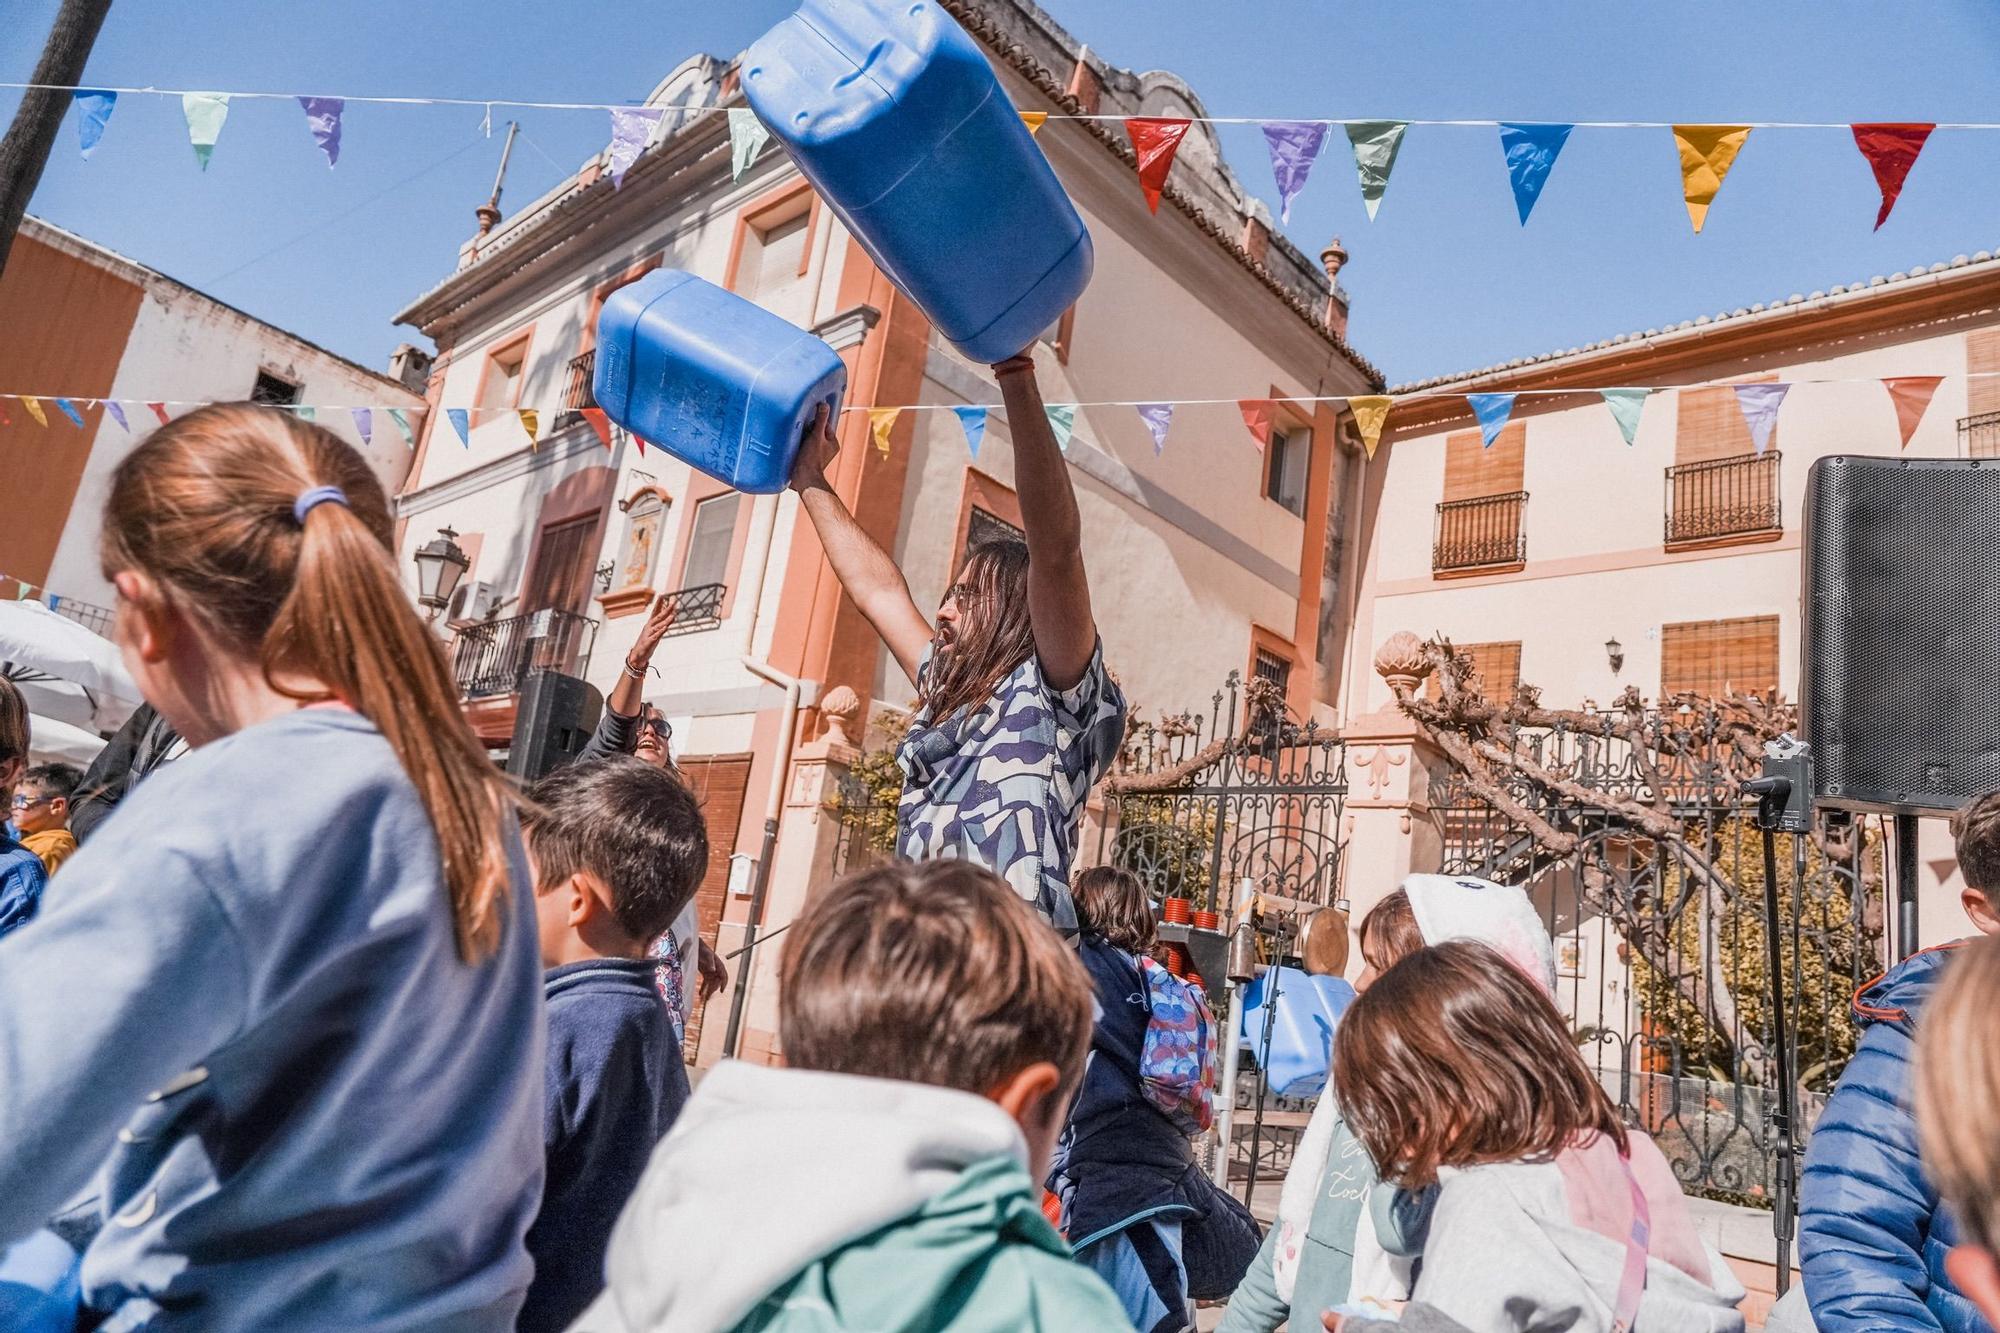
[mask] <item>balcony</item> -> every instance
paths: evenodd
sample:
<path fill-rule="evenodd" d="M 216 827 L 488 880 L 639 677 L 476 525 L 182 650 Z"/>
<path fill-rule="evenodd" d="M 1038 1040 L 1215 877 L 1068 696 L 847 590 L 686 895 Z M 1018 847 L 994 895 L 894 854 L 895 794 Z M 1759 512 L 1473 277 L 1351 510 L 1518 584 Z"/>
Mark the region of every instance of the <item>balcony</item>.
<path fill-rule="evenodd" d="M 1495 572 L 1522 567 L 1525 562 L 1526 548 L 1523 519 L 1528 493 L 1517 492 L 1438 504 L 1433 557 L 1434 576 Z"/>
<path fill-rule="evenodd" d="M 673 607 L 674 620 L 665 637 L 670 637 L 713 629 L 721 624 L 723 604 L 728 587 L 720 582 L 684 588 L 664 596 L 664 600 Z"/>
<path fill-rule="evenodd" d="M 1780 452 L 1773 450 L 1761 455 L 1749 455 L 1671 467 L 1665 469 L 1665 544 L 1669 549 L 1775 538 L 1782 532 L 1782 496 L 1780 484 Z"/>
<path fill-rule="evenodd" d="M 518 616 L 461 626 L 451 647 L 454 678 L 461 696 L 467 700 L 517 693 L 525 676 L 532 670 L 547 669 L 574 675 L 584 674 L 598 622 L 580 615 L 549 608 Z"/>
<path fill-rule="evenodd" d="M 2000 457 L 2000 412 L 1992 412 L 1960 418 L 1957 423 L 1958 433 L 1966 458 L 1987 458 Z"/>
<path fill-rule="evenodd" d="M 594 349 L 571 359 L 567 368 L 562 409 L 556 417 L 552 429 L 558 432 L 584 421 L 582 410 L 597 407 L 594 397 Z"/>

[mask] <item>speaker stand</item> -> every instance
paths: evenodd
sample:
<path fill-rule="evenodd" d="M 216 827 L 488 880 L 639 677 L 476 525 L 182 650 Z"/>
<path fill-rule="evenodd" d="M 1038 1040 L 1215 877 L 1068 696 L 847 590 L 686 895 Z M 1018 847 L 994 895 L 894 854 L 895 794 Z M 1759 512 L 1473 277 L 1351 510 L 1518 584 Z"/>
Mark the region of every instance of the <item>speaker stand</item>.
<path fill-rule="evenodd" d="M 1899 958 L 1906 958 L 1918 951 L 1918 899 L 1917 876 L 1918 841 L 1918 816 L 1899 812 L 1895 817 L 1895 891 L 1896 945 Z"/>

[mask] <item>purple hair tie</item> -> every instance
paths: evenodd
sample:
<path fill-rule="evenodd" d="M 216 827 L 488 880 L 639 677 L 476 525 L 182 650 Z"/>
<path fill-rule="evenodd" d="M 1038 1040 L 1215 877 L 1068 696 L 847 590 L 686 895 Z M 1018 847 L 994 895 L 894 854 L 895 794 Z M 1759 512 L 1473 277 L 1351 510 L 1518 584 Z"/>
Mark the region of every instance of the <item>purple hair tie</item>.
<path fill-rule="evenodd" d="M 344 508 L 349 507 L 349 502 L 343 490 L 337 486 L 326 485 L 311 488 L 299 494 L 295 501 L 292 512 L 295 522 L 303 526 L 308 514 L 317 506 L 324 503 L 334 503 Z"/>

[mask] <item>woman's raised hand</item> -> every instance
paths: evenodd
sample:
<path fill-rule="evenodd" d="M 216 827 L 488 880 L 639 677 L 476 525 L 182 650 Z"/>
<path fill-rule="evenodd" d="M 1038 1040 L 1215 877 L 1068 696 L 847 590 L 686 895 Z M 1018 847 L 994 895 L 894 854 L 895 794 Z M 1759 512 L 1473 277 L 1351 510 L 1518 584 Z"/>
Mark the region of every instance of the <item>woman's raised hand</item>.
<path fill-rule="evenodd" d="M 826 474 L 838 455 L 839 445 L 833 429 L 833 419 L 827 405 L 821 404 L 807 429 L 789 481 L 791 489 L 801 492 L 811 488 L 828 486 Z"/>

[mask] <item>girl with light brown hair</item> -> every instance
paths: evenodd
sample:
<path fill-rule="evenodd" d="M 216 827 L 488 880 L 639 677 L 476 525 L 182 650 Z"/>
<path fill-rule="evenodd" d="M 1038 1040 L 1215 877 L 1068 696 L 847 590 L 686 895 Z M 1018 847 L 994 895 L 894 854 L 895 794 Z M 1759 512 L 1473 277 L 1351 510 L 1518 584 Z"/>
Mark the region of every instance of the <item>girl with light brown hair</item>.
<path fill-rule="evenodd" d="M 522 1238 L 540 1200 L 543 1012 L 534 915 L 509 789 L 462 719 L 444 658 L 396 578 L 387 495 L 363 460 L 329 432 L 280 410 L 233 404 L 200 409 L 163 426 L 117 467 L 103 517 L 102 565 L 117 594 L 116 643 L 147 700 L 195 748 L 135 790 L 64 869 L 64 891 L 0 950 L 0 1243 L 32 1230 L 97 1174 L 103 1223 L 87 1253 L 84 1299 L 93 1319 L 202 1330 L 511 1327 L 531 1273 Z"/>

